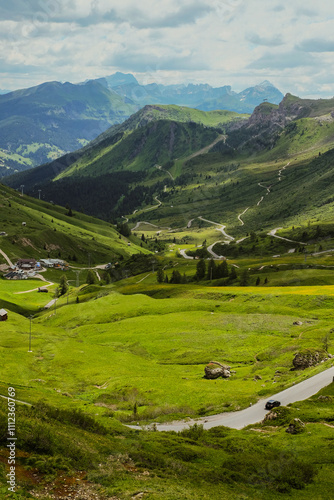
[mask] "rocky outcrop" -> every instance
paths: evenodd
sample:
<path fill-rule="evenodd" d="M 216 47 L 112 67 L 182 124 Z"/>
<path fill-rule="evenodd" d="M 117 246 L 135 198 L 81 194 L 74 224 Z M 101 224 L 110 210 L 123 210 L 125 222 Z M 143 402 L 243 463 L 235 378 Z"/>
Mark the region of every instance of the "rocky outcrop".
<path fill-rule="evenodd" d="M 330 356 L 324 351 L 319 350 L 319 351 L 309 349 L 296 353 L 296 354 L 293 360 L 293 365 L 296 370 L 300 369 L 304 369 L 318 364 L 323 361 L 327 360 Z"/>
<path fill-rule="evenodd" d="M 268 421 L 272 421 L 277 419 L 278 418 L 278 414 L 274 411 L 269 411 L 265 416 L 262 422 L 263 423 L 267 422 Z"/>
<path fill-rule="evenodd" d="M 230 366 L 224 365 L 218 362 L 214 361 L 210 361 L 210 362 L 205 368 L 205 374 L 204 378 L 209 379 L 216 379 L 220 377 L 224 378 L 228 378 L 232 375 L 231 374 Z"/>
<path fill-rule="evenodd" d="M 301 433 L 305 431 L 305 424 L 298 418 L 294 418 L 290 423 L 287 429 L 286 430 L 287 433 L 293 434 L 297 434 Z"/>

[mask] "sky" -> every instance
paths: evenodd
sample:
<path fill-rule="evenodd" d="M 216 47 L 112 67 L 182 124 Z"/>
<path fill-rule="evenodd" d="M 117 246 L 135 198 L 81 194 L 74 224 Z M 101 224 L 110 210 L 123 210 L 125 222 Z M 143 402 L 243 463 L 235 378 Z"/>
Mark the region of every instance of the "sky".
<path fill-rule="evenodd" d="M 75 83 L 110 75 L 117 71 L 134 74 L 141 84 L 155 82 L 164 84 L 183 83 L 208 83 L 213 86 L 231 85 L 236 92 L 268 80 L 284 93 L 290 92 L 301 97 L 334 97 L 334 4 L 328 0 L 192 0 L 109 0 L 11 0 L 1 2 L 0 11 L 0 89 L 12 90 L 29 87 L 48 81 L 68 81 Z"/>

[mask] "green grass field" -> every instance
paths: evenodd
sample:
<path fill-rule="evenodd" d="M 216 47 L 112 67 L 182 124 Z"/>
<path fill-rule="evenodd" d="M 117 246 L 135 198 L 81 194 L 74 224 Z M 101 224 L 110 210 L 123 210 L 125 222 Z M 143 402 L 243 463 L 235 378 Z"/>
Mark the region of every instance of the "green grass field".
<path fill-rule="evenodd" d="M 43 379 L 43 392 L 52 403 L 55 388 L 70 395 L 78 402 L 89 402 L 93 410 L 95 402 L 106 401 L 115 406 L 115 415 L 122 420 L 131 418 L 133 406 L 137 401 L 139 414 L 136 418 L 166 418 L 166 416 L 207 414 L 246 406 L 260 396 L 268 395 L 315 372 L 290 372 L 294 352 L 306 348 L 321 348 L 322 340 L 331 329 L 331 308 L 333 304 L 334 287 L 263 288 L 253 287 L 242 288 L 162 285 L 158 287 L 152 284 L 152 288 L 167 296 L 174 293 L 171 299 L 154 298 L 141 294 L 123 295 L 113 291 L 113 286 L 92 288 L 92 293 L 96 299 L 77 304 L 74 294 L 60 299 L 56 308 L 39 314 L 33 319 L 33 354 L 27 354 L 28 320 L 12 312 L 2 328 L 2 351 L 6 358 L 6 365 L 1 374 L 2 380 L 29 386 L 32 401 L 39 397 L 40 383 L 31 380 Z M 230 380 L 213 382 L 203 379 L 205 365 L 212 359 L 229 364 L 237 372 Z M 35 309 L 48 299 L 34 291 L 32 294 L 10 296 L 22 307 Z M 144 281 L 138 285 L 129 284 L 128 291 L 136 292 L 136 287 L 151 286 Z M 261 385 L 253 380 L 255 373 L 263 378 Z M 298 319 L 304 325 L 298 328 L 292 324 Z M 23 369 L 17 374 L 16 367 L 18 360 Z M 274 374 L 279 368 L 281 374 L 278 379 Z"/>
<path fill-rule="evenodd" d="M 68 209 L 29 197 L 1 185 L 0 194 L 1 214 L 0 219 L 0 231 L 7 233 L 0 237 L 0 248 L 15 262 L 20 258 L 61 258 L 75 265 L 94 265 L 107 263 L 113 258 L 122 258 L 139 253 L 150 254 L 148 250 L 140 247 L 140 240 L 132 237 L 130 247 L 129 240 L 118 233 L 113 225 L 90 216 L 77 212 L 71 217 L 67 215 Z M 0 264 L 5 263 L 5 259 L 0 254 Z"/>
<path fill-rule="evenodd" d="M 43 500 L 50 491 L 69 491 L 74 478 L 85 478 L 79 485 L 104 500 L 112 495 L 122 500 L 130 499 L 143 490 L 147 499 L 219 499 L 223 493 L 237 499 L 251 498 L 277 500 L 283 497 L 298 499 L 330 498 L 333 479 L 332 425 L 333 421 L 333 387 L 329 386 L 307 401 L 282 408 L 277 420 L 237 431 L 221 427 L 204 432 L 200 426 L 178 434 L 130 431 L 121 423 L 163 421 L 172 419 L 207 415 L 246 407 L 260 398 L 267 397 L 330 366 L 331 360 L 303 371 L 291 371 L 293 354 L 302 349 L 322 349 L 325 337 L 332 350 L 332 312 L 334 304 L 334 286 L 262 287 L 221 287 L 198 283 L 183 285 L 157 285 L 154 273 L 138 284 L 140 275 L 113 285 L 71 288 L 68 306 L 66 296 L 59 299 L 57 309 L 37 312 L 39 293 L 17 294 L 35 285 L 35 281 L 17 282 L 0 281 L 0 296 L 19 307 L 24 307 L 35 315 L 32 321 L 32 352 L 28 352 L 30 320 L 8 306 L 9 320 L 0 324 L 0 394 L 6 395 L 8 386 L 15 387 L 17 399 L 33 403 L 32 408 L 17 404 L 18 457 L 17 462 L 18 491 L 14 498 L 25 499 L 28 491 L 38 493 Z M 204 380 L 204 367 L 211 360 L 227 363 L 236 372 L 230 379 Z M 295 436 L 285 433 L 288 423 L 297 417 L 307 424 L 302 433 Z M 6 408 L 0 400 L 0 426 L 6 427 Z M 6 494 L 4 470 L 0 463 L 0 492 Z M 0 461 L 4 463 L 6 451 L 0 448 Z M 35 476 L 28 474 L 32 466 Z"/>

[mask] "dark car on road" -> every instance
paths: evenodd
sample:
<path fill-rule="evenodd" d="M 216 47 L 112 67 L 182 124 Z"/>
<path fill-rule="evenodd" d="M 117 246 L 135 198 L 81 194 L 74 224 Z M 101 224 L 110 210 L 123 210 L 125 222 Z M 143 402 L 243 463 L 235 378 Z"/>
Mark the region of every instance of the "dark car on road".
<path fill-rule="evenodd" d="M 270 410 L 275 407 L 281 406 L 279 405 L 282 404 L 278 401 L 276 400 L 271 400 L 267 401 L 267 402 L 265 406 L 265 409 Z"/>

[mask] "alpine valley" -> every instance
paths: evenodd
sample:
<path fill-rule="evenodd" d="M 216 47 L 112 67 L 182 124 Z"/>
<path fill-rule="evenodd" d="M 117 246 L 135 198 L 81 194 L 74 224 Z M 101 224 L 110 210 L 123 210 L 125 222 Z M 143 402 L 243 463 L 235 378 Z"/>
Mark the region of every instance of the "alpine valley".
<path fill-rule="evenodd" d="M 0 496 L 9 499 L 7 482 L 8 432 L 8 394 L 16 406 L 16 498 L 124 500 L 215 500 L 220 498 L 266 500 L 326 500 L 332 497 L 334 477 L 333 419 L 334 195 L 334 99 L 308 100 L 288 94 L 274 102 L 267 101 L 258 87 L 236 95 L 229 88 L 140 86 L 132 75 L 118 75 L 78 86 L 88 99 L 97 89 L 104 100 L 93 120 L 114 123 L 95 138 L 83 133 L 88 108 L 81 113 L 72 142 L 68 143 L 71 111 L 78 117 L 79 103 L 68 99 L 68 130 L 52 117 L 55 130 L 42 144 L 50 144 L 57 135 L 59 157 L 28 170 L 22 159 L 22 170 L 1 179 L 0 194 L 0 347 Z M 78 92 L 69 84 L 54 84 L 55 93 Z M 8 104 L 8 124 L 16 122 Z M 46 107 L 39 120 L 52 116 Z M 82 147 L 70 152 L 76 143 L 80 136 Z M 229 110 L 225 104 L 229 95 L 234 101 Z M 16 92 L 2 96 L 10 101 Z M 122 107 L 115 115 L 115 101 Z"/>

